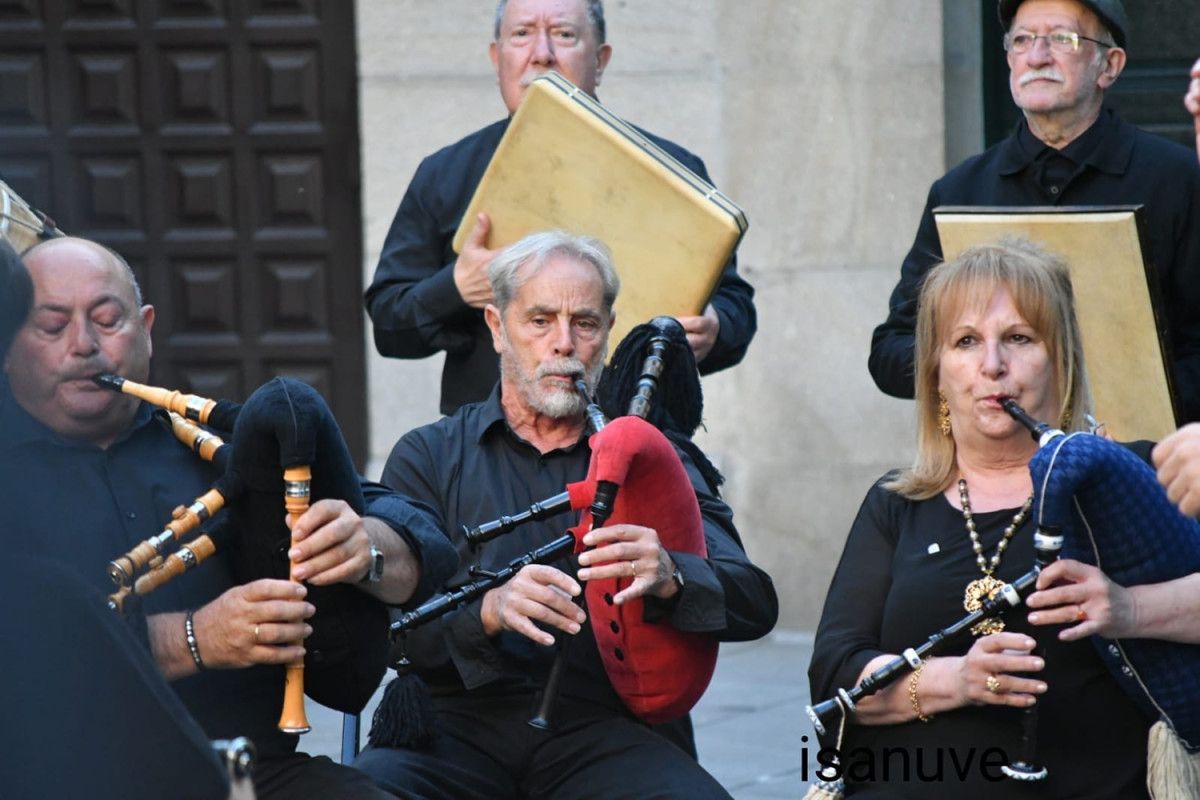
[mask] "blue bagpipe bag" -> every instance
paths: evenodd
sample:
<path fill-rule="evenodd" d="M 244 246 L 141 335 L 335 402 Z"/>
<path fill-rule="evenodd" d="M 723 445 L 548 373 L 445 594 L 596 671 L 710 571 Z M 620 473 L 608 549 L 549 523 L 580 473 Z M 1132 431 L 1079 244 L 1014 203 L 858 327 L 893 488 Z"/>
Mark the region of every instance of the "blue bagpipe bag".
<path fill-rule="evenodd" d="M 1200 572 L 1200 523 L 1182 514 L 1167 498 L 1151 467 L 1126 448 L 1092 433 L 1059 435 L 1042 446 L 1029 464 L 1035 495 L 1034 518 L 1042 525 L 1059 525 L 1065 538 L 1061 556 L 1099 567 L 1113 581 L 1122 586 L 1159 583 Z M 1200 752 L 1200 645 L 1145 639 L 1112 640 L 1094 636 L 1090 639 L 1118 684 L 1153 718 L 1161 719 L 1174 729 L 1189 752 Z"/>

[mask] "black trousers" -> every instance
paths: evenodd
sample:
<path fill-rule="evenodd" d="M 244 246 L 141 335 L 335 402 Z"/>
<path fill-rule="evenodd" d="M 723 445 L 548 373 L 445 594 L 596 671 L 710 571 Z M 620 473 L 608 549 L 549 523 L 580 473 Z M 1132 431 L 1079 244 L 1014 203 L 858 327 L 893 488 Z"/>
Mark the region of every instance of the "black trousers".
<path fill-rule="evenodd" d="M 729 799 L 729 795 L 692 757 L 632 717 L 595 705 L 561 699 L 555 713 L 555 729 L 546 733 L 526 725 L 537 706 L 535 695 L 496 698 L 462 697 L 436 699 L 439 734 L 427 750 L 376 748 L 365 750 L 354 764 L 395 796 L 415 800 L 468 800 L 472 798 L 548 800 L 589 800 L 619 798 L 647 798 Z"/>
<path fill-rule="evenodd" d="M 365 800 L 392 800 L 392 795 L 380 789 L 364 774 L 350 767 L 338 764 L 326 757 L 310 757 L 303 752 L 281 757 L 265 758 L 254 768 L 253 781 L 257 800 Z"/>

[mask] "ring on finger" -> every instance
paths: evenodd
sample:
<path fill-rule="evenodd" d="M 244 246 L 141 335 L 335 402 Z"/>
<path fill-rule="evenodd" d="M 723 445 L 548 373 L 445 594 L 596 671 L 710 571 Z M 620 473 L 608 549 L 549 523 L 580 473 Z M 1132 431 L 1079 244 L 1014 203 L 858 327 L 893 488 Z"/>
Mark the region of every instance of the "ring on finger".
<path fill-rule="evenodd" d="M 996 675 L 992 674 L 986 678 L 985 685 L 988 692 L 994 694 L 999 694 L 1001 686 L 999 679 Z"/>
<path fill-rule="evenodd" d="M 636 574 L 636 567 L 634 561 L 630 561 L 626 563 L 628 563 L 629 569 L 629 573 L 630 577 L 634 577 Z"/>
<path fill-rule="evenodd" d="M 254 628 L 254 640 L 256 644 L 260 642 L 260 625 L 255 623 Z"/>
<path fill-rule="evenodd" d="M 1077 606 L 1077 611 L 1075 617 L 1076 621 L 1085 621 L 1088 619 L 1088 615 L 1085 609 L 1081 606 Z"/>

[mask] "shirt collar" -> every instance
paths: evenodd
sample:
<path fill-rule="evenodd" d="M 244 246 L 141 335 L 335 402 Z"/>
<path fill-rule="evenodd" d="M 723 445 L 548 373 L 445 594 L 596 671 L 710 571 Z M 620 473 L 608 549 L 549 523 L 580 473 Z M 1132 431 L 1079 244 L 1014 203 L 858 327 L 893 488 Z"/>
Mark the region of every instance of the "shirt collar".
<path fill-rule="evenodd" d="M 475 440 L 479 445 L 490 431 L 498 426 L 508 427 L 506 421 L 501 401 L 501 384 L 497 382 L 486 400 L 479 404 L 478 425 Z"/>
<path fill-rule="evenodd" d="M 494 431 L 498 431 L 509 437 L 510 441 L 528 447 L 534 447 L 513 431 L 508 424 L 504 411 L 501 399 L 501 385 L 498 381 L 493 388 L 487 399 L 478 404 L 478 414 L 475 440 L 477 444 L 482 444 L 483 440 Z M 581 435 L 579 441 L 567 447 L 559 448 L 542 455 L 547 457 L 553 453 L 569 453 L 574 451 L 582 442 L 586 442 L 588 438 L 586 430 Z"/>
<path fill-rule="evenodd" d="M 88 449 L 98 449 L 92 444 L 63 437 L 29 414 L 12 396 L 6 389 L 0 393 L 0 445 L 10 449 L 33 443 L 44 442 L 60 446 Z M 152 421 L 153 408 L 144 401 L 139 403 L 133 421 L 127 430 L 115 441 L 114 445 L 127 439 Z"/>
<path fill-rule="evenodd" d="M 1079 137 L 1058 152 L 1075 163 L 1086 164 L 1104 172 L 1120 175 L 1125 172 L 1132 153 L 1132 138 L 1122 135 L 1122 124 L 1113 111 L 1107 108 L 1102 110 L 1096 121 Z M 1044 151 L 1052 149 L 1032 133 L 1026 120 L 1022 118 L 1013 134 L 1002 145 L 999 162 L 999 173 L 1006 176 L 1017 174 L 1034 162 Z"/>

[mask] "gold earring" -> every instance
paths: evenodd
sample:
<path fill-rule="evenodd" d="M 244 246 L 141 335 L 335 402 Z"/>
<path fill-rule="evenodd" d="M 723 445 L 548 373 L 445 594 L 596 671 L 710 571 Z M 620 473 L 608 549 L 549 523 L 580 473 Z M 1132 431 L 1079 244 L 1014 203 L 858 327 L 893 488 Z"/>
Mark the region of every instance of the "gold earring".
<path fill-rule="evenodd" d="M 1064 431 L 1069 431 L 1073 420 L 1072 410 L 1073 404 L 1073 392 L 1069 392 L 1065 405 L 1065 409 L 1062 415 L 1060 429 Z"/>
<path fill-rule="evenodd" d="M 939 401 L 937 415 L 938 427 L 943 436 L 950 436 L 952 431 L 948 401 L 942 392 L 939 390 L 938 395 Z"/>

